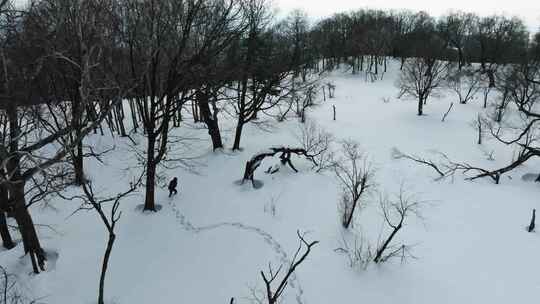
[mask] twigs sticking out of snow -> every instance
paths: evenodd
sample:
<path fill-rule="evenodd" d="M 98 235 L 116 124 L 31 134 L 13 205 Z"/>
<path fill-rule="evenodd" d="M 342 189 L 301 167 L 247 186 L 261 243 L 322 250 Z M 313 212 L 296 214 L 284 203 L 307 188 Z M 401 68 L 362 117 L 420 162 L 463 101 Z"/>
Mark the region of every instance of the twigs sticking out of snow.
<path fill-rule="evenodd" d="M 276 217 L 277 213 L 276 201 L 277 202 L 279 198 L 279 197 L 272 196 L 269 202 L 265 204 L 264 208 L 264 212 L 267 213 L 269 213 L 272 217 Z"/>
<path fill-rule="evenodd" d="M 372 247 L 367 240 L 363 235 L 359 236 L 354 236 L 353 242 L 347 240 L 343 234 L 341 246 L 333 250 L 336 252 L 341 253 L 346 255 L 348 259 L 350 267 L 362 270 L 366 270 L 373 260 L 375 252 L 373 251 Z"/>
<path fill-rule="evenodd" d="M 31 304 L 38 303 L 39 299 L 35 299 L 31 300 L 24 294 L 23 295 L 22 289 L 16 279 L 17 277 L 7 271 L 4 267 L 0 265 L 0 304 Z"/>

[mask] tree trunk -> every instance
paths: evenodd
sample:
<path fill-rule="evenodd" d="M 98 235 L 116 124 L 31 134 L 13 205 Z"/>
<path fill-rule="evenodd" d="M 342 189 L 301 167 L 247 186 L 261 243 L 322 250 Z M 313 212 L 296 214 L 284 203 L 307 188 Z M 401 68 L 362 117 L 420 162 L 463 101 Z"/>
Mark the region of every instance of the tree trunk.
<path fill-rule="evenodd" d="M 114 233 L 109 233 L 109 237 L 105 253 L 103 260 L 100 278 L 99 289 L 98 300 L 98 304 L 104 304 L 104 292 L 105 280 L 109 261 L 112 250 L 116 236 Z"/>
<path fill-rule="evenodd" d="M 135 105 L 133 100 L 131 98 L 129 101 L 131 117 L 132 119 L 132 124 L 133 130 L 136 134 L 138 126 L 137 115 L 137 110 L 136 105 Z"/>
<path fill-rule="evenodd" d="M 459 71 L 461 71 L 464 64 L 463 61 L 463 52 L 461 47 L 459 47 L 458 50 L 458 65 Z"/>
<path fill-rule="evenodd" d="M 156 167 L 154 151 L 155 149 L 155 140 L 156 140 L 154 135 L 149 134 L 148 139 L 146 173 L 146 189 L 144 209 L 145 211 L 147 210 L 156 212 L 155 203 L 155 185 Z"/>
<path fill-rule="evenodd" d="M 84 182 L 84 171 L 83 150 L 83 144 L 81 139 L 77 145 L 76 150 L 77 151 L 73 153 L 74 160 L 73 158 L 74 165 L 75 177 L 75 184 L 78 185 L 82 185 Z M 77 133 L 79 133 L 78 130 Z"/>
<path fill-rule="evenodd" d="M 488 96 L 491 90 L 491 87 L 488 87 L 484 89 L 484 101 L 483 108 L 487 108 L 488 100 Z"/>
<path fill-rule="evenodd" d="M 478 137 L 477 144 L 480 145 L 482 144 L 482 122 L 480 118 L 480 115 L 478 115 L 477 123 L 478 125 L 477 124 L 478 130 Z"/>
<path fill-rule="evenodd" d="M 531 221 L 529 226 L 528 227 L 528 232 L 533 232 L 535 228 L 536 209 L 533 209 L 533 211 Z"/>
<path fill-rule="evenodd" d="M 209 98 L 207 94 L 203 92 L 200 92 L 197 97 L 200 110 L 201 116 L 208 128 L 208 132 L 211 138 L 214 150 L 218 149 L 223 147 L 223 145 L 219 127 L 217 113 L 216 108 L 214 108 L 214 113 L 211 113 L 209 102 Z"/>
<path fill-rule="evenodd" d="M 354 212 L 359 198 L 353 202 L 353 207 L 352 205 L 351 210 L 347 217 L 345 222 L 344 223 L 344 228 L 348 229 L 349 228 L 352 221 Z"/>
<path fill-rule="evenodd" d="M 119 132 L 121 137 L 127 137 L 127 135 L 124 123 L 125 113 L 123 109 L 123 103 L 120 103 L 119 106 L 117 106 L 115 110 L 118 126 Z"/>
<path fill-rule="evenodd" d="M 236 128 L 235 133 L 235 138 L 233 146 L 233 150 L 240 150 L 240 142 L 243 128 L 244 124 L 243 119 L 239 118 Z"/>
<path fill-rule="evenodd" d="M 20 159 L 18 155 L 10 159 L 7 164 L 8 172 L 13 172 L 11 180 L 16 181 L 9 189 L 9 197 L 13 202 L 13 216 L 17 223 L 21 236 L 24 247 L 25 253 L 29 254 L 31 259 L 34 273 L 39 273 L 39 270 L 45 270 L 45 265 L 46 257 L 45 253 L 41 247 L 31 216 L 26 206 L 25 193 L 25 181 L 21 179 L 20 168 Z M 19 150 L 18 142 L 21 129 L 18 123 L 18 118 L 17 109 L 13 107 L 8 107 L 7 112 L 9 121 L 10 133 L 10 151 L 14 152 Z"/>
<path fill-rule="evenodd" d="M 8 193 L 4 187 L 0 186 L 0 236 L 2 240 L 4 248 L 8 249 L 12 249 L 15 245 L 10 234 L 8 226 L 7 227 L 6 213 L 8 209 Z"/>
<path fill-rule="evenodd" d="M 495 77 L 494 72 L 490 69 L 486 71 L 488 72 L 487 73 L 489 81 L 489 87 L 491 88 L 495 88 L 496 86 L 495 81 Z"/>
<path fill-rule="evenodd" d="M 396 226 L 390 235 L 381 248 L 378 249 L 377 252 L 376 256 L 374 260 L 375 263 L 378 263 L 382 257 L 382 255 L 394 237 L 401 228 L 402 226 L 403 219 L 402 219 L 398 226 Z"/>
<path fill-rule="evenodd" d="M 197 101 L 192 101 L 191 105 L 192 107 L 192 113 L 194 121 L 195 122 L 199 122 L 200 120 L 198 106 Z"/>
<path fill-rule="evenodd" d="M 423 97 L 419 97 L 418 104 L 418 111 L 417 115 L 420 116 L 424 115 L 423 114 L 423 106 L 424 104 Z"/>
<path fill-rule="evenodd" d="M 26 206 L 26 203 L 24 195 L 24 185 L 15 185 L 13 188 L 13 198 L 15 203 L 14 212 L 14 217 L 17 223 L 23 242 L 25 253 L 29 255 L 32 262 L 33 270 L 35 274 L 45 270 L 46 255 L 40 244 L 34 224 L 30 214 Z"/>
<path fill-rule="evenodd" d="M 81 120 L 83 109 L 82 105 L 83 101 L 83 97 L 80 93 L 79 87 L 77 89 L 78 94 L 74 94 L 73 98 L 72 107 L 72 119 L 71 123 L 73 127 L 74 131 L 73 138 L 78 138 L 80 137 L 82 125 Z M 82 140 L 80 140 L 72 153 L 74 170 L 75 172 L 75 179 L 74 183 L 77 185 L 80 185 L 84 183 L 83 145 Z"/>
<path fill-rule="evenodd" d="M 4 212 L 0 210 L 0 235 L 3 243 L 3 247 L 8 250 L 14 248 L 15 244 L 12 239 L 7 224 L 6 216 Z"/>

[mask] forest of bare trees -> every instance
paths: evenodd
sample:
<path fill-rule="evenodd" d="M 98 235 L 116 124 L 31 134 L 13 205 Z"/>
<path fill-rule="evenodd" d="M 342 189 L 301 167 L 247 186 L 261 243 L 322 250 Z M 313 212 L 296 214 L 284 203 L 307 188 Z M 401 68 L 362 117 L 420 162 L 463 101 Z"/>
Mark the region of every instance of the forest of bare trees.
<path fill-rule="evenodd" d="M 462 104 L 470 100 L 470 92 L 461 93 L 461 81 L 473 82 L 475 90 L 498 90 L 505 94 L 497 113 L 501 117 L 507 104 L 513 103 L 523 116 L 520 134 L 506 134 L 501 126 L 492 121 L 484 122 L 488 132 L 505 144 L 516 144 L 522 149 L 515 161 L 507 167 L 489 170 L 452 162 L 438 172 L 445 176 L 456 171 L 477 172 L 472 178 L 490 177 L 498 183 L 500 176 L 532 157 L 540 156 L 536 132 L 540 118 L 540 114 L 533 106 L 540 96 L 540 34 L 531 35 L 521 20 L 502 16 L 481 16 L 455 11 L 437 19 L 423 12 L 371 10 L 367 9 L 335 15 L 314 23 L 304 12 L 294 11 L 281 21 L 272 14 L 271 2 L 264 0 L 35 0 L 22 8 L 5 0 L 0 3 L 0 232 L 5 249 L 13 249 L 12 229 L 6 225 L 6 218 L 14 218 L 26 253 L 32 264 L 33 272 L 38 273 L 46 269 L 47 256 L 31 215 L 32 206 L 39 204 L 73 186 L 84 188 L 91 204 L 100 212 L 100 202 L 91 196 L 89 182 L 85 174 L 85 162 L 90 158 L 99 158 L 101 153 L 85 143 L 90 133 L 130 138 L 133 134 L 140 134 L 146 142 L 137 146 L 144 194 L 144 210 L 158 211 L 155 196 L 159 172 L 165 165 L 184 162 L 174 151 L 183 139 L 172 136 L 172 129 L 181 128 L 185 120 L 205 123 L 212 149 L 241 149 L 245 126 L 265 116 L 276 117 L 269 111 L 276 108 L 289 109 L 277 119 L 285 120 L 290 109 L 296 107 L 298 118 L 305 122 L 305 108 L 311 106 L 312 94 L 325 88 L 318 82 L 322 72 L 342 67 L 355 74 L 364 73 L 367 80 L 375 81 L 384 77 L 389 57 L 401 60 L 400 88 L 402 95 L 414 97 L 418 103 L 418 115 L 422 115 L 428 98 L 444 85 L 455 89 Z M 361 154 L 348 157 L 354 162 L 354 191 L 347 195 L 347 208 L 344 212 L 343 225 L 348 227 L 370 174 L 369 170 L 356 173 L 356 161 L 362 161 Z M 231 106 L 235 125 L 234 141 L 231 147 L 226 147 L 221 137 L 219 121 L 225 106 Z M 114 215 L 106 224 L 111 234 L 117 219 Z M 262 275 L 267 285 L 276 277 Z M 316 243 L 307 243 L 301 238 L 308 250 Z"/>

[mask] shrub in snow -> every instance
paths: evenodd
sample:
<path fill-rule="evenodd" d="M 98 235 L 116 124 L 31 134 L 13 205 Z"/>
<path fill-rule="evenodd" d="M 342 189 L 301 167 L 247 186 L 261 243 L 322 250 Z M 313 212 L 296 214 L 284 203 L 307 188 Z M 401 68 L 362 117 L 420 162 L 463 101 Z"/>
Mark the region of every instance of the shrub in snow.
<path fill-rule="evenodd" d="M 341 199 L 339 207 L 342 219 L 342 223 L 345 228 L 350 228 L 355 210 L 363 206 L 363 200 L 375 185 L 374 180 L 374 170 L 371 165 L 366 156 L 361 150 L 359 144 L 353 141 L 347 140 L 342 143 L 340 154 L 340 158 L 334 162 L 334 172 L 342 188 L 341 195 Z"/>
<path fill-rule="evenodd" d="M 289 283 L 289 281 L 294 274 L 300 264 L 304 262 L 310 253 L 313 246 L 318 245 L 318 241 L 309 242 L 305 240 L 304 236 L 297 230 L 297 234 L 300 243 L 298 248 L 293 256 L 292 261 L 288 264 L 287 268 L 283 268 L 283 264 L 274 270 L 270 264 L 267 272 L 261 271 L 259 272 L 264 282 L 265 288 L 266 303 L 271 304 L 279 303 L 282 295 Z M 258 299 L 256 299 L 260 303 L 264 302 L 262 300 Z M 282 279 L 279 279 L 280 275 Z"/>
<path fill-rule="evenodd" d="M 313 121 L 308 121 L 307 123 L 301 124 L 298 131 L 295 135 L 301 147 L 308 152 L 308 154 L 312 155 L 315 161 L 313 168 L 317 168 L 316 171 L 320 172 L 329 168 L 332 166 L 334 158 L 334 153 L 332 149 L 332 145 L 334 141 L 334 137 L 332 134 L 321 128 Z"/>
<path fill-rule="evenodd" d="M 413 257 L 410 252 L 410 246 L 405 244 L 395 245 L 395 238 L 398 233 L 405 225 L 407 219 L 411 216 L 416 216 L 421 218 L 420 212 L 420 208 L 423 203 L 422 201 L 418 200 L 412 195 L 405 193 L 403 185 L 402 185 L 399 193 L 396 198 L 392 199 L 385 195 L 380 195 L 379 204 L 384 218 L 384 222 L 389 229 L 390 232 L 383 242 L 379 244 L 373 261 L 376 263 L 381 263 L 393 258 L 400 258 L 403 263 L 408 257 Z"/>
<path fill-rule="evenodd" d="M 374 252 L 371 246 L 366 238 L 362 235 L 359 236 L 355 234 L 353 237 L 353 239 L 348 241 L 343 235 L 341 244 L 339 248 L 335 249 L 335 251 L 345 254 L 348 260 L 349 266 L 354 269 L 365 270 L 373 260 Z"/>

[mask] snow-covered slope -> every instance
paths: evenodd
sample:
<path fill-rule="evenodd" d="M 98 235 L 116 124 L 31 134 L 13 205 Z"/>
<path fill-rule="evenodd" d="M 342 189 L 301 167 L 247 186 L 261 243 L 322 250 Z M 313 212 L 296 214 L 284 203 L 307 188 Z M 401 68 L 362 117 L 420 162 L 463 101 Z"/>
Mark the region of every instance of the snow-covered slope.
<path fill-rule="evenodd" d="M 347 258 L 336 249 L 342 246 L 342 238 L 351 239 L 354 234 L 362 235 L 375 246 L 384 223 L 374 196 L 358 216 L 352 231 L 343 231 L 338 213 L 339 187 L 331 172 L 314 173 L 309 162 L 297 161 L 298 174 L 286 168 L 272 176 L 262 172 L 276 160 L 265 160 L 256 176 L 265 184 L 260 190 L 234 183 L 242 176 L 245 162 L 254 153 L 272 146 L 284 144 L 295 145 L 295 136 L 299 123 L 293 119 L 282 123 L 273 123 L 272 133 L 250 125 L 242 140 L 243 152 L 211 152 L 206 131 L 186 126 L 179 131 L 205 140 L 193 143 L 203 155 L 198 159 L 197 174 L 180 169 L 166 171 L 167 176 L 179 176 L 181 193 L 169 200 L 165 188 L 158 192 L 156 201 L 164 207 L 157 214 L 143 214 L 135 209 L 143 200 L 143 192 L 124 200 L 106 287 L 109 303 L 227 303 L 232 296 L 240 303 L 249 303 L 263 286 L 259 271 L 267 269 L 269 262 L 276 266 L 289 260 L 298 246 L 297 229 L 307 233 L 307 239 L 320 241 L 288 286 L 283 303 L 398 303 L 409 304 L 454 303 L 504 303 L 535 300 L 540 292 L 539 259 L 540 235 L 524 231 L 532 208 L 537 208 L 540 189 L 537 184 L 524 182 L 519 177 L 524 173 L 536 171 L 538 167 L 523 166 L 495 185 L 489 180 L 466 181 L 458 174 L 454 180 L 434 182 L 434 172 L 428 168 L 390 157 L 393 147 L 408 153 L 430 156 L 433 150 L 444 152 L 453 159 L 491 168 L 505 165 L 513 156 L 513 150 L 488 140 L 480 149 L 471 122 L 483 110 L 479 99 L 467 105 L 456 104 L 444 123 L 440 121 L 454 97 L 449 91 L 443 97 L 430 99 L 423 117 L 416 116 L 416 101 L 396 99 L 397 64 L 392 64 L 382 81 L 370 83 L 359 76 L 336 72 L 328 77 L 336 86 L 336 97 L 310 110 L 307 117 L 340 139 L 353 139 L 359 142 L 376 167 L 376 179 L 379 192 L 396 193 L 403 183 L 409 193 L 429 202 L 422 209 L 422 220 L 412 218 L 398 235 L 399 241 L 413 244 L 413 254 L 417 257 L 402 265 L 399 260 L 361 270 L 349 267 Z M 0 263 L 18 276 L 18 281 L 35 297 L 42 297 L 41 302 L 58 304 L 95 303 L 101 260 L 106 240 L 106 231 L 93 211 L 71 214 L 81 203 L 57 199 L 52 205 L 57 209 L 34 207 L 31 211 L 36 223 L 53 227 L 39 226 L 44 248 L 59 255 L 51 262 L 48 271 L 37 276 L 29 275 L 30 269 L 20 244 L 14 251 L 0 251 Z M 126 168 L 135 166 L 136 160 L 126 139 L 94 136 L 87 142 L 101 149 L 115 145 L 116 149 L 105 157 L 106 164 L 88 162 L 89 176 L 103 193 L 114 193 L 126 187 L 135 171 L 127 173 Z M 221 123 L 227 147 L 231 147 L 234 121 L 223 116 Z M 490 162 L 482 151 L 494 152 L 495 160 Z M 337 108 L 337 121 L 332 121 L 332 104 Z"/>

